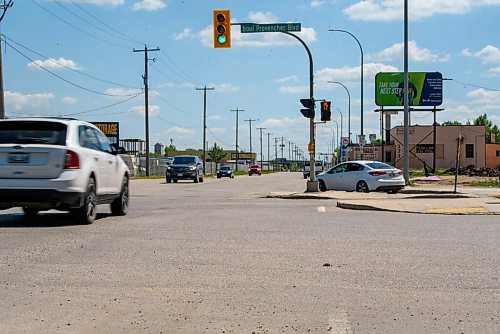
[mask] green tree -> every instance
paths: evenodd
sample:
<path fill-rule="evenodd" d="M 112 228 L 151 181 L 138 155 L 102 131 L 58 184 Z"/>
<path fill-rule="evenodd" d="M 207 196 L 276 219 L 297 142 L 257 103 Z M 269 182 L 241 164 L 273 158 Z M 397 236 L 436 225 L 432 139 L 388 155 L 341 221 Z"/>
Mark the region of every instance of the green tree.
<path fill-rule="evenodd" d="M 489 120 L 486 113 L 477 117 L 473 122 L 474 125 L 481 125 L 485 126 L 485 137 L 486 143 L 491 143 L 491 135 L 493 132 L 496 136 L 496 138 L 495 142 L 499 144 L 500 140 L 499 138 L 500 132 L 498 126 L 493 124 L 491 120 Z"/>
<path fill-rule="evenodd" d="M 447 121 L 442 123 L 443 126 L 461 126 L 462 124 L 461 122 L 457 121 Z"/>
<path fill-rule="evenodd" d="M 176 151 L 176 149 L 175 145 L 171 144 L 169 146 L 165 147 L 164 152 L 165 150 L 165 156 L 167 156 L 167 157 L 172 153 Z"/>
<path fill-rule="evenodd" d="M 218 168 L 218 164 L 224 159 L 226 155 L 223 149 L 215 143 L 214 143 L 213 147 L 208 151 L 208 154 L 211 160 L 216 163 L 216 169 Z"/>

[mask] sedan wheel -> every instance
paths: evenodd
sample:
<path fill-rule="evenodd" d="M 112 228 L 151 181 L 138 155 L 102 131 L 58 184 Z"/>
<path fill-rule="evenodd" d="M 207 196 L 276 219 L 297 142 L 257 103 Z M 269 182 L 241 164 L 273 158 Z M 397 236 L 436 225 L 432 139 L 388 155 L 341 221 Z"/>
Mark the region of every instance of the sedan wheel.
<path fill-rule="evenodd" d="M 369 191 L 369 189 L 367 183 L 364 181 L 359 181 L 356 186 L 356 191 L 359 192 L 368 193 Z"/>
<path fill-rule="evenodd" d="M 325 182 L 323 180 L 319 180 L 319 190 L 323 192 L 327 191 L 327 188 Z"/>

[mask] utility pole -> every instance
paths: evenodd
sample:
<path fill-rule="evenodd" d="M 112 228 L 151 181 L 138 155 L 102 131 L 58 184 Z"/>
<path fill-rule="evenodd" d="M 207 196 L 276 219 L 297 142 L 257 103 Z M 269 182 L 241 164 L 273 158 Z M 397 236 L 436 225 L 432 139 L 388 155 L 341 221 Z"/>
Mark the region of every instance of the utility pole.
<path fill-rule="evenodd" d="M 229 111 L 235 111 L 236 113 L 236 147 L 235 145 L 236 153 L 236 163 L 235 170 L 238 171 L 238 162 L 239 158 L 238 143 L 238 124 L 239 112 L 245 110 L 237 108 L 236 109 L 232 109 Z"/>
<path fill-rule="evenodd" d="M 268 167 L 269 169 L 270 155 L 270 136 L 273 134 L 271 133 L 267 133 L 267 138 L 268 136 L 267 143 L 267 157 Z"/>
<path fill-rule="evenodd" d="M 262 169 L 263 167 L 263 156 L 262 139 L 262 131 L 267 128 L 260 127 L 258 128 L 257 128 L 260 132 L 260 163 Z"/>
<path fill-rule="evenodd" d="M 0 42 L 0 119 L 5 119 L 5 106 L 4 95 L 3 76 L 3 65 L 2 58 L 1 39 Z M 13 6 L 13 0 L 9 0 L 7 4 L 5 0 L 4 0 L 2 5 L 0 5 L 0 9 L 2 10 L 2 14 L 0 17 L 0 22 L 2 21 L 6 13 L 7 9 Z"/>
<path fill-rule="evenodd" d="M 274 163 L 275 165 L 274 170 L 277 170 L 278 168 L 278 137 L 275 137 L 274 140 Z"/>
<path fill-rule="evenodd" d="M 148 49 L 146 45 L 145 45 L 144 49 L 140 50 L 133 49 L 133 52 L 144 52 L 145 58 L 144 57 L 145 67 L 145 73 L 143 76 L 145 91 L 145 125 L 146 157 L 146 176 L 149 176 L 149 122 L 148 89 L 148 61 L 151 59 L 148 59 L 148 51 L 159 51 L 159 48 L 152 49 Z M 152 60 L 155 61 L 154 57 Z"/>
<path fill-rule="evenodd" d="M 281 137 L 281 143 L 280 147 L 281 151 L 281 164 L 283 168 L 284 162 L 284 154 L 283 156 L 284 148 L 285 144 L 284 143 L 285 138 L 283 137 Z"/>
<path fill-rule="evenodd" d="M 206 98 L 206 94 L 207 90 L 214 90 L 214 87 L 207 88 L 205 84 L 204 88 L 200 88 L 196 87 L 196 90 L 203 90 L 204 92 L 204 108 L 203 127 L 203 167 L 204 173 L 206 170 L 206 127 L 206 105 L 207 107 Z"/>
<path fill-rule="evenodd" d="M 257 121 L 259 119 L 249 119 L 244 121 L 250 122 L 249 123 L 249 130 L 250 137 L 249 135 L 250 143 L 250 150 L 252 164 L 254 162 L 253 159 L 252 142 L 252 123 L 253 121 Z"/>

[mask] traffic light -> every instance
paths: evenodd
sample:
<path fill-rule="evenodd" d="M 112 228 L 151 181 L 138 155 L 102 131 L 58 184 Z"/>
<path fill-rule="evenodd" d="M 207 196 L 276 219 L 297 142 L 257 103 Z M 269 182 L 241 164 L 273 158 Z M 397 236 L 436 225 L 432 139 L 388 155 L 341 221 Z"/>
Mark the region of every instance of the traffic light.
<path fill-rule="evenodd" d="M 230 10 L 213 10 L 213 28 L 214 44 L 214 48 L 231 48 L 231 29 L 230 14 Z"/>
<path fill-rule="evenodd" d="M 331 101 L 325 101 L 321 102 L 321 121 L 325 122 L 331 120 Z"/>
<path fill-rule="evenodd" d="M 301 104 L 305 107 L 305 109 L 301 109 L 300 111 L 304 117 L 309 118 L 314 118 L 315 116 L 314 105 L 315 107 L 314 100 L 309 98 L 307 99 L 300 99 Z"/>

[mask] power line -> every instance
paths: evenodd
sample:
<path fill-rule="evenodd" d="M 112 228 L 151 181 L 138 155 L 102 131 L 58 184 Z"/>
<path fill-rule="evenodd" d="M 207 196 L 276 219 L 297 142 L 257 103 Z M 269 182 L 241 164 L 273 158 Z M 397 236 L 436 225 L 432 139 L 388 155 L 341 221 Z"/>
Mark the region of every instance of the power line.
<path fill-rule="evenodd" d="M 46 56 L 30 48 L 23 45 L 4 35 L 1 35 L 6 39 L 7 39 L 13 43 L 35 54 L 59 65 L 60 66 L 84 76 L 91 78 L 98 81 L 110 84 L 127 88 L 137 89 L 141 89 L 142 88 L 122 84 L 113 82 L 90 75 L 75 69 L 67 66 L 58 62 L 53 59 Z"/>
<path fill-rule="evenodd" d="M 100 95 L 115 97 L 133 96 L 133 94 L 112 94 L 99 92 L 82 86 L 68 80 L 58 75 L 44 67 L 17 49 L 4 38 L 2 39 L 4 43 L 21 55 L 32 62 L 34 64 L 50 74 L 71 85 L 81 89 L 95 94 Z"/>
<path fill-rule="evenodd" d="M 133 99 L 144 93 L 145 92 L 141 92 L 131 97 L 121 101 L 105 106 L 104 106 L 81 112 L 71 113 L 67 114 L 63 114 L 63 116 L 67 116 L 78 115 L 89 113 L 95 111 L 101 110 L 103 109 L 112 107 L 123 103 Z M 124 112 L 118 112 L 121 113 L 126 113 Z"/>
<path fill-rule="evenodd" d="M 89 33 L 86 31 L 71 23 L 55 14 L 38 3 L 34 0 L 29 0 L 41 9 L 47 13 L 51 15 L 67 25 L 80 32 L 104 43 L 116 46 L 129 49 L 131 47 L 111 42 L 101 38 Z"/>
<path fill-rule="evenodd" d="M 92 14 L 77 3 L 76 2 L 72 0 L 71 2 L 82 11 L 86 13 L 89 16 L 104 26 L 108 28 L 112 31 L 123 37 L 125 39 L 129 41 L 143 45 L 144 43 L 137 40 L 124 34 L 118 30 L 107 24 Z"/>

